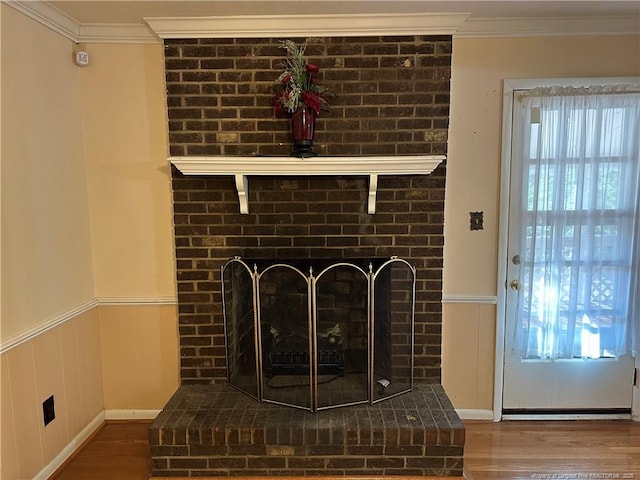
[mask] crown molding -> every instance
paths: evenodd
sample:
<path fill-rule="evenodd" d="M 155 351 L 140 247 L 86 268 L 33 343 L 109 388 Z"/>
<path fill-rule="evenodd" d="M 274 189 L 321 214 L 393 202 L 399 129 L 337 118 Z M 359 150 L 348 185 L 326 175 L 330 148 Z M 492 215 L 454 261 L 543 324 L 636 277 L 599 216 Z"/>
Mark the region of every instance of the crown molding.
<path fill-rule="evenodd" d="M 169 38 L 254 38 L 292 36 L 296 37 L 406 35 L 452 35 L 458 38 L 495 38 L 551 36 L 606 35 L 638 34 L 638 17 L 606 17 L 602 18 L 584 17 L 550 18 L 492 18 L 480 19 L 468 18 L 470 13 L 373 14 L 273 15 L 198 17 L 154 17 L 144 18 L 145 23 L 117 24 L 81 24 L 45 0 L 0 0 L 2 2 L 75 43 L 132 43 L 153 44 Z"/>
<path fill-rule="evenodd" d="M 81 24 L 80 28 L 78 41 L 81 43 L 123 43 L 150 44 L 161 43 L 162 41 L 150 31 L 147 25 L 139 24 Z"/>
<path fill-rule="evenodd" d="M 639 34 L 638 17 L 606 17 L 602 18 L 570 17 L 564 18 L 503 18 L 481 19 L 468 19 L 454 35 L 455 38 L 529 37 L 550 36 L 606 35 Z"/>
<path fill-rule="evenodd" d="M 70 40 L 77 43 L 80 29 L 80 24 L 75 20 L 51 5 L 49 2 L 40 0 L 2 0 L 2 2 L 57 33 Z"/>
<path fill-rule="evenodd" d="M 299 37 L 390 35 L 451 35 L 458 30 L 469 15 L 465 13 L 426 14 L 362 14 L 340 15 L 336 14 L 312 15 L 269 15 L 171 18 L 167 17 L 151 17 L 143 19 L 161 39 L 180 38 L 249 38 L 293 36 Z"/>
<path fill-rule="evenodd" d="M 143 24 L 81 24 L 52 5 L 48 1 L 40 0 L 0 0 L 5 4 L 13 8 L 26 16 L 75 43 L 158 43 L 162 41 L 150 31 L 147 25 Z"/>

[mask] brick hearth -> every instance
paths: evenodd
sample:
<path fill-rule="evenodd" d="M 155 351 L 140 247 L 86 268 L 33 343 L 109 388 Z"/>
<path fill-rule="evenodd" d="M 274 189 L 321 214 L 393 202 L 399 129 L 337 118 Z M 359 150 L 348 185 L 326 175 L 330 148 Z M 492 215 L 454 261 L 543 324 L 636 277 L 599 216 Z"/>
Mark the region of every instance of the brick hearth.
<path fill-rule="evenodd" d="M 410 393 L 373 405 L 352 406 L 316 413 L 270 404 L 259 403 L 225 385 L 185 385 L 178 390 L 151 426 L 149 432 L 154 476 L 236 476 L 269 475 L 273 476 L 364 475 L 421 475 L 462 476 L 463 462 L 464 428 L 441 385 L 419 385 Z"/>

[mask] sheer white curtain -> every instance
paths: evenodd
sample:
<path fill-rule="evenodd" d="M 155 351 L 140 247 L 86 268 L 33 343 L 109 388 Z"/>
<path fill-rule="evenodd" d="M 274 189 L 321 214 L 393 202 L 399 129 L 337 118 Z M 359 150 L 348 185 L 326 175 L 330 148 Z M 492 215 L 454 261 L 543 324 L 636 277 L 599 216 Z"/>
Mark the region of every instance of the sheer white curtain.
<path fill-rule="evenodd" d="M 521 132 L 523 184 L 522 219 L 524 232 L 521 249 L 520 291 L 516 345 L 520 346 L 523 358 L 615 357 L 629 353 L 637 355 L 640 317 L 639 265 L 640 251 L 640 95 L 637 88 L 619 86 L 581 88 L 563 87 L 541 88 L 519 92 L 516 96 L 516 105 L 524 119 Z"/>

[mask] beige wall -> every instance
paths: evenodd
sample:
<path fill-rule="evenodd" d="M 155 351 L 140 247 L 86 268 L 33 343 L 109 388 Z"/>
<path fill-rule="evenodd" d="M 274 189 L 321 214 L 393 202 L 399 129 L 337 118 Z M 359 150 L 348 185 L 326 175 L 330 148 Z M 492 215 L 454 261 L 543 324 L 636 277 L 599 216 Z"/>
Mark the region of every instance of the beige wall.
<path fill-rule="evenodd" d="M 95 272 L 97 298 L 143 298 L 175 297 L 175 286 L 170 171 L 168 160 L 166 106 L 164 79 L 163 47 L 159 44 L 149 45 L 93 44 L 86 47 L 90 57 L 90 66 L 80 69 L 84 126 L 84 137 L 93 242 L 93 257 Z"/>
<path fill-rule="evenodd" d="M 72 63 L 73 43 L 2 3 L 1 7 L 2 35 L 2 241 L 1 406 L 1 479 L 30 479 L 47 468 L 100 418 L 104 409 L 161 409 L 178 385 L 177 322 L 173 268 L 173 249 L 169 175 L 166 148 L 162 46 L 91 45 L 91 66 L 81 69 Z M 45 428 L 42 421 L 42 401 L 54 394 L 57 418 Z"/>
<path fill-rule="evenodd" d="M 452 99 L 448 153 L 445 234 L 446 235 L 444 293 L 451 294 L 491 295 L 496 294 L 500 166 L 501 143 L 502 81 L 509 78 L 532 78 L 639 75 L 640 43 L 638 36 L 574 36 L 570 37 L 488 39 L 454 39 L 452 62 Z M 481 231 L 469 231 L 469 211 L 484 211 L 485 229 Z"/>
<path fill-rule="evenodd" d="M 99 318 L 104 387 L 104 402 L 106 410 L 161 410 L 177 388 L 179 380 L 177 346 L 177 307 L 173 305 L 150 306 L 146 305 L 124 305 L 120 306 L 99 306 Z"/>
<path fill-rule="evenodd" d="M 82 107 L 77 69 L 71 61 L 72 43 L 2 4 L 2 191 L 1 195 L 2 223 L 2 342 L 30 330 L 62 312 L 94 299 L 94 281 L 86 178 L 82 138 Z"/>
<path fill-rule="evenodd" d="M 55 458 L 104 409 L 97 314 L 94 304 L 94 282 L 85 163 L 83 148 L 82 103 L 77 69 L 71 61 L 72 43 L 51 31 L 36 24 L 2 3 L 2 67 L 2 245 L 1 400 L 1 479 L 31 479 Z M 53 394 L 57 418 L 45 428 L 43 423 L 42 402 Z"/>
<path fill-rule="evenodd" d="M 534 78 L 639 75 L 640 71 L 640 36 L 588 36 L 490 39 L 454 39 L 452 63 L 452 93 L 445 216 L 444 297 L 467 297 L 467 303 L 447 303 L 444 308 L 443 383 L 456 408 L 490 410 L 493 405 L 493 387 L 495 339 L 495 306 L 474 302 L 474 297 L 486 302 L 497 293 L 500 163 L 501 143 L 502 80 L 512 78 Z M 485 225 L 482 231 L 469 231 L 469 215 L 470 211 L 484 211 Z"/>
<path fill-rule="evenodd" d="M 164 62 L 162 45 L 90 44 L 86 48 L 90 56 L 90 65 L 80 71 L 81 79 L 85 145 L 96 289 L 101 338 L 105 401 L 105 409 L 161 409 L 179 384 L 177 323 L 170 174 L 167 146 L 166 101 L 164 91 Z"/>

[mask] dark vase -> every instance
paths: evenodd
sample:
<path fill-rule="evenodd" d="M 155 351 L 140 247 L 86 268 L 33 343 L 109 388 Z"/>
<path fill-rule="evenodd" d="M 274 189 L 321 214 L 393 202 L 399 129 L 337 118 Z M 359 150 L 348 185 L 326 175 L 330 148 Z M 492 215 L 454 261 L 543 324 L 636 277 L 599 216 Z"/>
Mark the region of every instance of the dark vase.
<path fill-rule="evenodd" d="M 301 108 L 295 112 L 291 118 L 291 130 L 294 144 L 291 155 L 301 157 L 317 155 L 313 150 L 313 143 L 315 128 L 316 112 L 310 108 Z"/>

